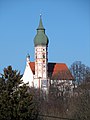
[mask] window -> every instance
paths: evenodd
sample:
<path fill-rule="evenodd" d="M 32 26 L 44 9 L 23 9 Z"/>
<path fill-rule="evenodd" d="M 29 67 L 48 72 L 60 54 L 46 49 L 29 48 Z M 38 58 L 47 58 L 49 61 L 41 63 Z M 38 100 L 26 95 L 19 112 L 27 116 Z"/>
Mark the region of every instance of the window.
<path fill-rule="evenodd" d="M 43 60 L 43 63 L 45 63 L 45 60 Z"/>
<path fill-rule="evenodd" d="M 47 80 L 42 80 L 41 83 L 42 88 L 47 87 Z"/>
<path fill-rule="evenodd" d="M 37 58 L 37 53 L 36 55 L 36 60 Z"/>
<path fill-rule="evenodd" d="M 45 53 L 43 53 L 43 58 L 45 58 Z"/>

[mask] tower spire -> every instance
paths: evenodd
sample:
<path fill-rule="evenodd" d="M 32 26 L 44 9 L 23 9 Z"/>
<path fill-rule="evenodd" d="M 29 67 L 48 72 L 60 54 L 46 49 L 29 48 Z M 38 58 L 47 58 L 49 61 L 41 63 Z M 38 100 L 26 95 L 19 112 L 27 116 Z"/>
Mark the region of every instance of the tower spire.
<path fill-rule="evenodd" d="M 40 13 L 40 20 L 39 25 L 37 29 L 38 30 L 45 30 L 42 23 L 42 15 Z"/>
<path fill-rule="evenodd" d="M 30 63 L 30 57 L 29 52 L 26 57 L 27 64 L 29 61 Z"/>
<path fill-rule="evenodd" d="M 42 15 L 40 13 L 40 18 L 39 25 L 37 29 L 37 33 L 34 39 L 34 44 L 35 46 L 39 45 L 43 45 L 48 46 L 48 42 L 49 42 L 47 35 L 45 34 L 45 30 L 42 23 Z"/>
<path fill-rule="evenodd" d="M 40 14 L 40 20 L 42 18 L 42 14 Z"/>

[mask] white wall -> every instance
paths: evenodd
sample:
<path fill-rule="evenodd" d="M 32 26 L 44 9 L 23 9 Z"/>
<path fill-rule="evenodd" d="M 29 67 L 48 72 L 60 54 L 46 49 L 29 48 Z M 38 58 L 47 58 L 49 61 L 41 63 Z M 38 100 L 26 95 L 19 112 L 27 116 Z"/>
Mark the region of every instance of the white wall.
<path fill-rule="evenodd" d="M 29 65 L 29 62 L 27 62 L 26 66 L 22 79 L 24 83 L 28 83 L 29 81 L 29 86 L 32 87 L 33 87 L 33 74 L 31 69 Z"/>

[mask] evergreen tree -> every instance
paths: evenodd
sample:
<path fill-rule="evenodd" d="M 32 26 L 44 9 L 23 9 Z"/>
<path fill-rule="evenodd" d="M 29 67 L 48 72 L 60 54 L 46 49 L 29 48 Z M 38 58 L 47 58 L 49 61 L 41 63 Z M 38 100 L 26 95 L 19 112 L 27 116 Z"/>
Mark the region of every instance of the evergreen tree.
<path fill-rule="evenodd" d="M 33 100 L 33 96 L 31 94 L 28 86 L 22 82 L 20 72 L 16 71 L 17 70 L 12 70 L 12 68 L 13 67 L 9 66 L 8 67 L 4 69 L 4 73 L 1 75 L 0 80 L 0 120 L 37 120 L 38 118 L 38 113 L 37 106 Z"/>

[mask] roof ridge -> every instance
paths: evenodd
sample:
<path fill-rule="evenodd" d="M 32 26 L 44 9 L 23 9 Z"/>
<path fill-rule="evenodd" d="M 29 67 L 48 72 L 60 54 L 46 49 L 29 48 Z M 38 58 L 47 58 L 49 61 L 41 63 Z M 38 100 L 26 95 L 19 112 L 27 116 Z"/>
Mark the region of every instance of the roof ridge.
<path fill-rule="evenodd" d="M 66 66 L 66 63 L 62 63 L 61 61 L 61 63 L 57 62 L 49 62 L 47 63 L 51 63 L 55 64 L 53 63 L 58 64 L 65 64 Z"/>

